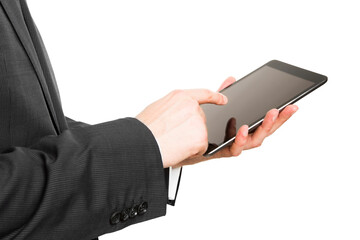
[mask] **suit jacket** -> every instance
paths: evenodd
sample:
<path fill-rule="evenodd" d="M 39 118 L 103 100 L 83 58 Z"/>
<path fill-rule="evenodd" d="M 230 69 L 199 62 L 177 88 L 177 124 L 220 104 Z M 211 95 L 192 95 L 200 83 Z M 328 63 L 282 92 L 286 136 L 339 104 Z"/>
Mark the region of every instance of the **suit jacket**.
<path fill-rule="evenodd" d="M 134 118 L 118 119 L 94 125 L 78 122 L 64 116 L 58 89 L 48 56 L 39 33 L 31 17 L 25 0 L 0 0 L 0 239 L 16 239 L 39 240 L 64 239 L 69 240 L 92 239 L 103 234 L 119 230 L 130 225 L 161 216 L 166 215 L 167 190 L 161 155 L 155 139 L 150 130 L 142 123 Z"/>

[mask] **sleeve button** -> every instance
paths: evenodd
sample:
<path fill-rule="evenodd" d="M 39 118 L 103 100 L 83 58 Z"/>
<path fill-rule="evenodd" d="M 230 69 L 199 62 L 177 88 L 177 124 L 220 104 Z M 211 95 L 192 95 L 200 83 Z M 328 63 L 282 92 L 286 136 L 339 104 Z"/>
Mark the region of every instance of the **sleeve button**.
<path fill-rule="evenodd" d="M 134 207 L 130 208 L 129 207 L 128 213 L 129 211 L 129 217 L 132 218 L 136 217 L 138 213 L 136 208 Z"/>
<path fill-rule="evenodd" d="M 138 205 L 137 209 L 138 215 L 142 215 L 146 213 L 148 208 L 148 203 L 146 202 L 142 202 L 142 203 Z"/>
<path fill-rule="evenodd" d="M 113 226 L 114 225 L 120 222 L 121 214 L 119 212 L 114 212 L 111 216 L 110 218 L 110 222 Z"/>
<path fill-rule="evenodd" d="M 129 218 L 129 216 L 127 210 L 126 209 L 124 210 L 120 213 L 120 221 L 123 222 L 127 221 Z"/>

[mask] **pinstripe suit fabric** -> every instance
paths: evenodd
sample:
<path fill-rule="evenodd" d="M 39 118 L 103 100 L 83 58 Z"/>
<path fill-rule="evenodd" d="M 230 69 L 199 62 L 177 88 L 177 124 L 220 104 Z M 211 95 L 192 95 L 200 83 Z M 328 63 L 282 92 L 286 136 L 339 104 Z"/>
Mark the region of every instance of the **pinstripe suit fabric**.
<path fill-rule="evenodd" d="M 103 234 L 119 230 L 130 225 L 165 215 L 167 198 L 166 183 L 159 148 L 150 130 L 138 120 L 133 118 L 118 119 L 94 125 L 78 122 L 64 116 L 59 93 L 49 59 L 39 33 L 31 17 L 25 0 L 0 0 L 0 239 L 46 239 L 87 240 L 95 238 Z M 145 201 L 149 204 L 146 214 L 115 224 L 111 224 L 110 218 L 113 213 Z"/>

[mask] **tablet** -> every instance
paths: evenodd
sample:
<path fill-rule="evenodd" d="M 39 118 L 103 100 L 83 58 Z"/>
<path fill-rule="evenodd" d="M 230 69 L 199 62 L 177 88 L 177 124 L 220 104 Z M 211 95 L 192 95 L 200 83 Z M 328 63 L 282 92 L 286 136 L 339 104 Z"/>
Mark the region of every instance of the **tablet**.
<path fill-rule="evenodd" d="M 221 93 L 227 96 L 229 102 L 225 105 L 203 104 L 201 106 L 205 114 L 208 134 L 209 147 L 204 155 L 211 155 L 234 141 L 236 132 L 242 125 L 249 125 L 249 133 L 253 132 L 262 122 L 267 112 L 274 108 L 281 110 L 287 106 L 294 103 L 322 85 L 327 81 L 327 77 L 277 60 L 272 60 L 221 91 Z M 235 131 L 228 131 L 231 127 L 237 129 Z M 227 136 L 230 132 L 234 135 Z"/>

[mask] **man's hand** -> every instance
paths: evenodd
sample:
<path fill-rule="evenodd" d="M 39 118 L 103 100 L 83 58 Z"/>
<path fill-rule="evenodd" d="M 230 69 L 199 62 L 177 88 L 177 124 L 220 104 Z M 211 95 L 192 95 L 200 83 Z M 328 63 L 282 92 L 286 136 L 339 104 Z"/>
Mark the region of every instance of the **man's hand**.
<path fill-rule="evenodd" d="M 255 148 L 261 146 L 265 138 L 269 136 L 273 133 L 295 113 L 299 108 L 295 105 L 289 105 L 280 112 L 276 108 L 268 111 L 261 125 L 257 128 L 255 132 L 251 134 L 248 134 L 248 126 L 246 125 L 241 126 L 236 135 L 234 142 L 230 145 L 222 149 L 213 155 L 209 157 L 205 157 L 201 155 L 195 155 L 186 159 L 175 166 L 176 167 L 193 164 L 204 161 L 216 158 L 230 157 L 235 156 L 239 156 L 243 150 Z M 218 91 L 222 90 L 235 82 L 235 78 L 230 77 L 223 82 Z"/>
<path fill-rule="evenodd" d="M 195 90 L 175 90 L 163 98 L 153 103 L 146 108 L 136 118 L 145 124 L 152 132 L 157 141 L 161 152 L 164 168 L 180 164 L 183 160 L 195 156 L 200 156 L 206 152 L 208 145 L 208 141 L 206 125 L 206 121 L 204 113 L 199 105 L 205 103 L 220 104 L 227 104 L 227 98 L 222 94 L 203 89 L 197 89 Z"/>

